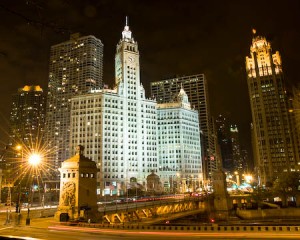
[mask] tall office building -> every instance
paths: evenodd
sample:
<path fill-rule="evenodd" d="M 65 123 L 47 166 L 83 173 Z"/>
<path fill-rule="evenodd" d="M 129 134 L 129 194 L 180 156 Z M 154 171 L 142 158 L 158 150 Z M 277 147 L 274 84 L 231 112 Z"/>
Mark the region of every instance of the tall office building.
<path fill-rule="evenodd" d="M 288 99 L 283 75 L 281 58 L 279 52 L 272 53 L 271 45 L 264 37 L 254 36 L 252 42 L 250 49 L 250 57 L 246 57 L 246 67 L 248 87 L 252 115 L 253 127 L 253 140 L 256 168 L 258 172 L 259 183 L 263 185 L 273 182 L 280 172 L 285 171 L 294 171 L 298 168 L 300 163 L 298 156 L 299 150 L 295 150 L 294 138 L 292 135 L 293 131 L 290 122 L 288 108 Z"/>
<path fill-rule="evenodd" d="M 251 169 L 251 167 L 249 163 L 249 156 L 248 151 L 241 146 L 241 150 L 240 153 L 241 151 L 240 157 L 241 155 L 241 161 L 243 165 L 242 164 L 243 170 L 243 172 L 246 173 L 250 173 Z"/>
<path fill-rule="evenodd" d="M 222 159 L 222 167 L 227 171 L 231 171 L 231 173 L 234 169 L 233 165 L 232 152 L 232 147 L 230 137 L 229 125 L 227 120 L 224 116 L 220 115 L 216 118 L 217 137 L 219 146 L 220 146 L 220 150 Z"/>
<path fill-rule="evenodd" d="M 17 93 L 13 94 L 12 101 L 12 106 L 10 116 L 10 144 L 15 146 L 16 145 L 22 145 L 26 148 L 33 148 L 40 144 L 44 129 L 45 117 L 45 97 L 42 88 L 39 86 L 24 86 L 23 88 L 19 88 Z"/>
<path fill-rule="evenodd" d="M 239 138 L 239 133 L 237 125 L 233 124 L 230 127 L 230 138 L 232 149 L 233 166 L 233 170 L 236 171 L 242 171 L 244 166 L 241 155 L 240 143 Z"/>
<path fill-rule="evenodd" d="M 70 117 L 71 97 L 87 93 L 92 89 L 102 87 L 103 63 L 103 45 L 100 40 L 92 36 L 81 36 L 77 33 L 71 35 L 69 40 L 51 47 L 49 70 L 49 77 L 47 101 L 46 116 L 46 125 L 45 140 L 49 145 L 50 153 L 48 159 L 54 172 L 60 167 L 60 163 L 70 157 Z"/>
<path fill-rule="evenodd" d="M 212 176 L 212 172 L 216 169 L 216 153 L 214 152 L 215 146 L 215 142 L 214 133 L 210 132 L 215 128 L 211 126 L 211 120 L 209 108 L 208 90 L 207 81 L 204 74 L 195 75 L 180 77 L 153 82 L 151 84 L 151 92 L 152 96 L 156 98 L 157 103 L 165 103 L 172 102 L 182 87 L 188 96 L 191 106 L 195 108 L 198 111 L 199 117 L 200 134 L 201 144 L 203 171 L 203 176 L 204 180 L 210 180 Z"/>
<path fill-rule="evenodd" d="M 213 116 L 210 116 L 209 120 L 208 139 L 208 155 L 210 159 L 206 162 L 206 167 L 207 171 L 208 181 L 210 181 L 212 174 L 215 170 L 223 168 L 222 167 L 221 154 L 219 144 L 218 146 L 217 131 L 215 119 Z M 208 184 L 211 186 L 211 183 Z"/>
<path fill-rule="evenodd" d="M 132 34 L 127 23 L 122 33 L 122 38 L 117 45 L 115 57 L 115 81 L 116 87 L 113 89 L 94 90 L 87 94 L 73 97 L 71 111 L 71 142 L 72 150 L 76 145 L 81 144 L 86 148 L 85 155 L 96 162 L 100 170 L 98 178 L 98 194 L 116 194 L 124 192 L 128 187 L 130 182 L 135 181 L 141 186 L 146 187 L 146 179 L 152 170 L 158 172 L 157 151 L 157 120 L 156 101 L 145 98 L 145 91 L 140 81 L 140 63 L 138 45 L 132 36 Z"/>
<path fill-rule="evenodd" d="M 22 168 L 26 159 L 30 152 L 40 150 L 42 143 L 42 138 L 44 130 L 45 116 L 45 96 L 41 86 L 24 86 L 23 88 L 19 88 L 17 92 L 12 95 L 12 103 L 10 115 L 9 143 L 0 161 L 0 167 L 3 171 L 3 181 L 4 185 L 12 187 L 16 184 L 22 183 L 23 187 L 27 183 L 25 179 L 29 175 Z"/>
<path fill-rule="evenodd" d="M 300 159 L 300 114 L 300 83 L 297 84 L 299 85 L 293 86 L 291 98 L 290 97 L 289 115 L 291 117 L 292 133 L 293 131 L 295 146 L 294 144 L 295 152 L 298 153 L 298 158 Z"/>
<path fill-rule="evenodd" d="M 195 191 L 203 180 L 202 171 L 201 150 L 199 128 L 199 123 L 198 112 L 191 108 L 187 95 L 183 89 L 181 89 L 175 101 L 170 103 L 162 103 L 157 105 L 158 142 L 158 153 L 160 178 L 164 186 L 166 192 L 180 192 Z"/>
<path fill-rule="evenodd" d="M 298 136 L 298 143 L 300 143 L 300 83 L 297 84 L 299 85 L 295 88 L 294 89 L 293 93 L 294 97 L 293 111 L 295 116 L 295 126 L 297 130 Z"/>

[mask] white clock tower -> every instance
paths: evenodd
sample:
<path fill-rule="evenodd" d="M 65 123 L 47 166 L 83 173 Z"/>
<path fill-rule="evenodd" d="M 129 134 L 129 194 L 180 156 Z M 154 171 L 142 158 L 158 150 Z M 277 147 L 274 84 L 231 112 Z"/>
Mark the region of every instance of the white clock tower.
<path fill-rule="evenodd" d="M 129 28 L 128 23 L 126 17 L 126 24 L 122 33 L 122 38 L 117 46 L 115 58 L 115 77 L 116 85 L 119 86 L 120 82 L 123 82 L 124 93 L 125 97 L 136 100 L 140 98 L 139 90 L 140 82 L 140 70 L 139 57 L 138 44 L 133 40 L 132 33 Z"/>

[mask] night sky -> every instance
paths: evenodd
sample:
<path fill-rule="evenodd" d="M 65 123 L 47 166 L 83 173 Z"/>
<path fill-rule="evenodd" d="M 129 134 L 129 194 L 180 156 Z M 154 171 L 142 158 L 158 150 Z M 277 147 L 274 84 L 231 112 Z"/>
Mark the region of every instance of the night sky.
<path fill-rule="evenodd" d="M 1 20 L 0 31 L 0 78 L 1 84 L 0 93 L 1 103 L 0 110 L 1 118 L 0 129 L 1 149 L 7 142 L 7 130 L 11 100 L 11 95 L 25 85 L 40 85 L 46 92 L 48 77 L 48 66 L 50 46 L 68 40 L 70 33 L 80 32 L 84 35 L 93 35 L 100 39 L 104 45 L 104 82 L 112 86 L 114 79 L 114 57 L 116 45 L 120 39 L 125 23 L 125 16 L 129 16 L 129 25 L 135 39 L 139 44 L 141 67 L 141 79 L 149 97 L 150 82 L 172 77 L 202 73 L 206 75 L 208 82 L 210 102 L 213 115 L 223 114 L 233 123 L 237 123 L 242 136 L 241 143 L 246 149 L 250 149 L 250 141 L 249 128 L 251 119 L 245 72 L 245 56 L 249 56 L 249 50 L 252 38 L 252 28 L 256 29 L 258 35 L 264 36 L 271 42 L 273 51 L 278 50 L 282 57 L 286 78 L 289 83 L 299 83 L 300 74 L 297 69 L 300 65 L 300 1 L 295 0 L 275 1 L 248 1 L 156 0 L 117 1 L 109 0 L 80 1 L 72 0 L 30 0 L 24 1 L 0 0 L 0 16 Z"/>

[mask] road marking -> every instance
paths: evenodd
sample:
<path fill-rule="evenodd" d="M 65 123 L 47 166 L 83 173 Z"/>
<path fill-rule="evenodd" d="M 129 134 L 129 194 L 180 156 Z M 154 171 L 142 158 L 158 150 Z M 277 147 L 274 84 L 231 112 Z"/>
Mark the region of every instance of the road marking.
<path fill-rule="evenodd" d="M 13 228 L 13 226 L 8 226 L 10 227 L 6 227 L 0 228 L 0 230 L 5 230 L 6 229 Z"/>

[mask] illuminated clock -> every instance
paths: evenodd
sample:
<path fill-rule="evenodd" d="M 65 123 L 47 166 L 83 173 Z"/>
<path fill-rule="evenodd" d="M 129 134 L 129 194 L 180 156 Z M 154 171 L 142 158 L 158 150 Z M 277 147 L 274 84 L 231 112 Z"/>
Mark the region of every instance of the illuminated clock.
<path fill-rule="evenodd" d="M 130 56 L 128 58 L 129 63 L 130 62 L 134 62 L 134 58 Z"/>

